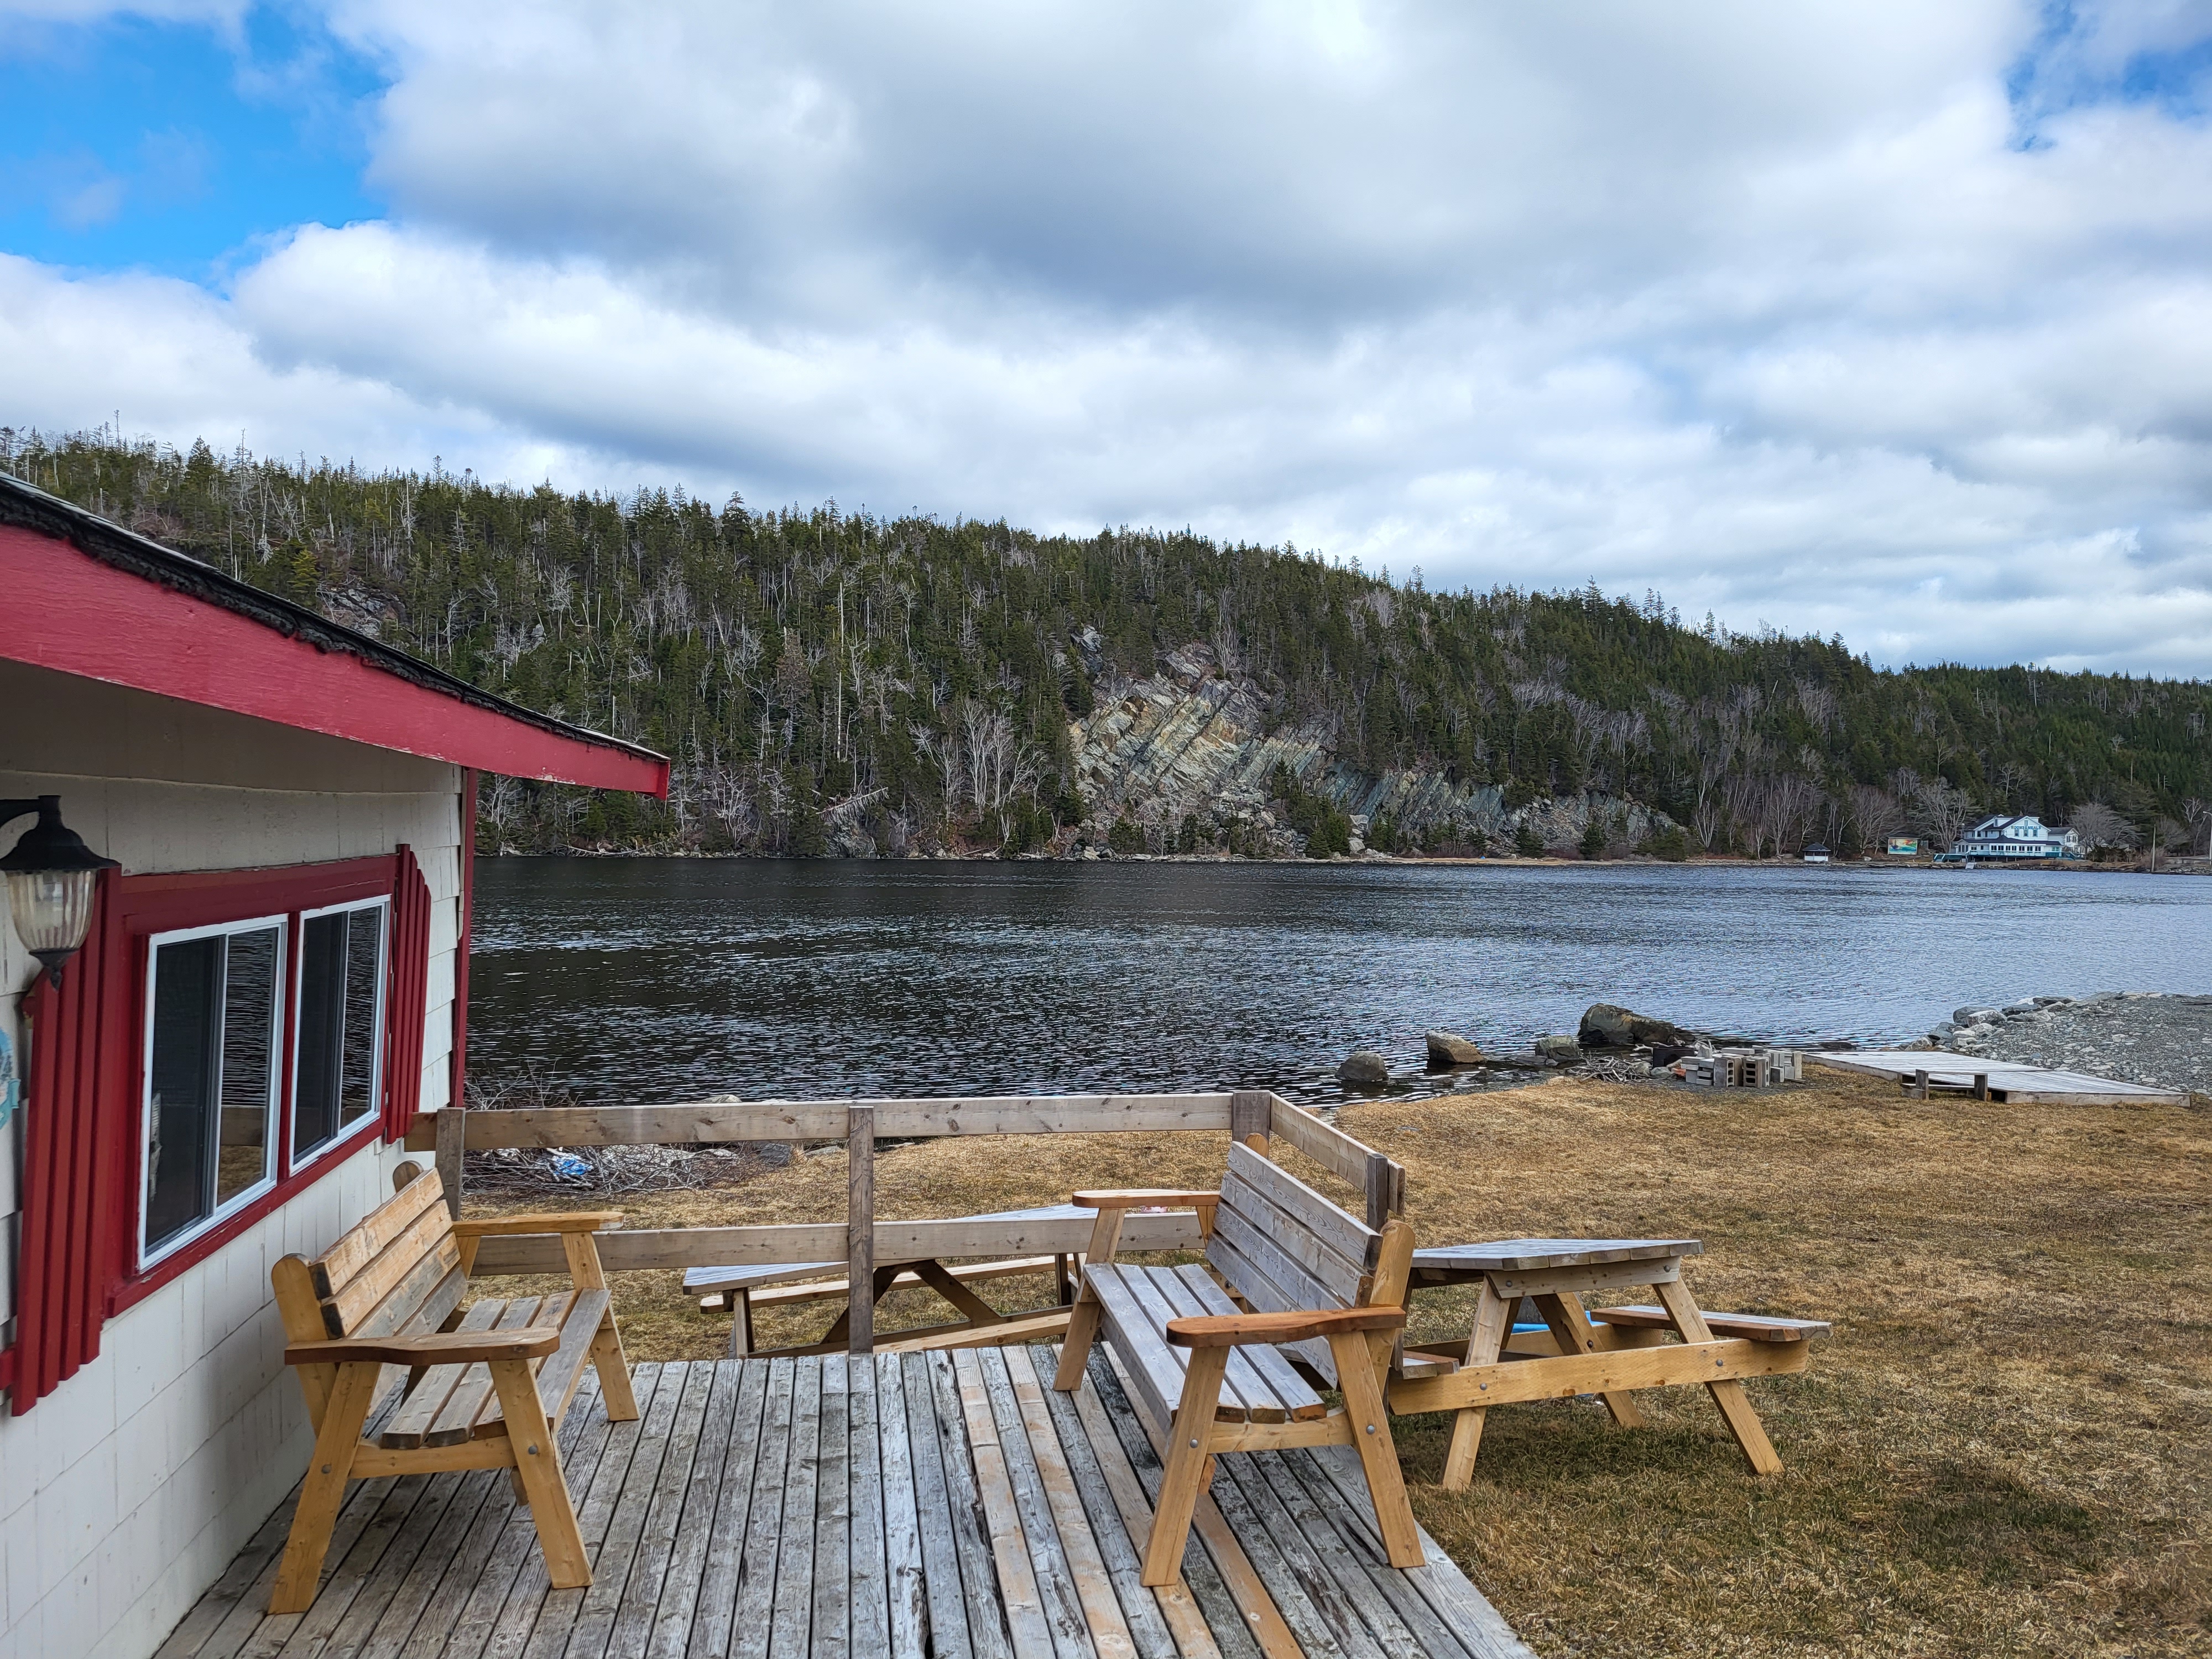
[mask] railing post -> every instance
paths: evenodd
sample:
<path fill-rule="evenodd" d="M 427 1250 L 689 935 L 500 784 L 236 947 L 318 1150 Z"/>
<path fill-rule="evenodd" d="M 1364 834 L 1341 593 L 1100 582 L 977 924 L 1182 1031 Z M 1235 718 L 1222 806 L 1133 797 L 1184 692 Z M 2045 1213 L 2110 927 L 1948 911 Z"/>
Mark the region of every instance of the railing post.
<path fill-rule="evenodd" d="M 1372 1231 L 1381 1231 L 1393 1213 L 1403 1212 L 1402 1169 L 1382 1153 L 1370 1152 L 1366 1159 L 1364 1181 L 1367 1224 Z"/>
<path fill-rule="evenodd" d="M 1272 1094 L 1265 1091 L 1232 1091 L 1230 1099 L 1231 1132 L 1233 1141 L 1248 1146 L 1264 1154 L 1267 1150 L 1272 1127 Z"/>
<path fill-rule="evenodd" d="M 874 1133 L 872 1106 L 848 1107 L 847 1138 L 848 1154 L 848 1353 L 866 1355 L 873 1351 L 873 1163 Z"/>
<path fill-rule="evenodd" d="M 452 1219 L 459 1220 L 462 1205 L 465 1116 L 462 1104 L 453 1101 L 434 1115 L 436 1139 L 434 1162 L 443 1188 L 443 1196 Z"/>

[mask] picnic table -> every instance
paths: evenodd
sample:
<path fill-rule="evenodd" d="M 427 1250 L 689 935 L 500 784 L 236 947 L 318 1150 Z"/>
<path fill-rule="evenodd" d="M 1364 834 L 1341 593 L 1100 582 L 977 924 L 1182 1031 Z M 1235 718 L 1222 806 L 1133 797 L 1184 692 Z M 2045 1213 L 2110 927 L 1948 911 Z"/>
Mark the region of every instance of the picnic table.
<path fill-rule="evenodd" d="M 1681 1277 L 1684 1259 L 1704 1253 L 1700 1240 L 1517 1238 L 1415 1250 L 1410 1273 L 1411 1291 L 1480 1285 L 1467 1339 L 1408 1343 L 1389 1396 L 1394 1411 L 1457 1410 L 1442 1484 L 1449 1490 L 1464 1490 L 1471 1478 L 1488 1405 L 1597 1394 L 1620 1427 L 1644 1425 L 1632 1393 L 1641 1388 L 1703 1383 L 1755 1473 L 1777 1474 L 1782 1466 L 1744 1390 L 1742 1377 L 1804 1370 L 1811 1338 L 1830 1334 L 1826 1322 L 1703 1311 Z M 1636 1286 L 1652 1288 L 1659 1304 L 1584 1309 L 1584 1295 Z"/>
<path fill-rule="evenodd" d="M 1018 1340 L 1034 1334 L 1027 1328 L 1042 1321 L 1063 1320 L 1076 1292 L 1069 1252 L 981 1261 L 949 1267 L 935 1257 L 901 1257 L 877 1263 L 872 1278 L 876 1301 L 894 1287 L 921 1285 L 933 1290 L 962 1316 L 958 1321 L 887 1335 L 874 1345 L 882 1352 L 905 1347 L 951 1346 L 964 1334 L 988 1331 L 994 1340 Z M 808 1262 L 695 1267 L 684 1273 L 686 1293 L 702 1293 L 702 1309 L 728 1308 L 733 1315 L 731 1357 L 841 1352 L 845 1350 L 850 1320 L 850 1287 L 843 1261 Z M 842 1300 L 848 1303 L 819 1342 L 769 1351 L 757 1349 L 752 1315 L 759 1308 Z M 1054 1273 L 1058 1307 L 1045 1315 L 1004 1315 L 991 1307 L 971 1286 L 981 1281 L 1048 1272 Z M 967 1222 L 1093 1219 L 1094 1211 L 1070 1203 L 957 1218 Z"/>

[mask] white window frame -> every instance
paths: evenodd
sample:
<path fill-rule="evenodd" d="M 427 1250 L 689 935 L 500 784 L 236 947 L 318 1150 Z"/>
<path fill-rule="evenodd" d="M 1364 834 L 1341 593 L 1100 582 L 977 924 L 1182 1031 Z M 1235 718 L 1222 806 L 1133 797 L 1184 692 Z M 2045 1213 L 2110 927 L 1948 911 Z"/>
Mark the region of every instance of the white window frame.
<path fill-rule="evenodd" d="M 287 1175 L 297 1173 L 374 1132 L 382 1121 L 381 1099 L 386 1045 L 386 994 L 390 977 L 391 898 L 386 895 L 294 912 L 303 942 L 306 923 L 322 916 L 370 909 L 381 911 L 374 1027 L 377 1036 L 370 1088 L 371 1107 L 356 1125 L 342 1128 L 329 1139 L 303 1152 L 296 1143 L 299 1034 L 297 1028 L 300 981 L 304 973 L 304 947 L 293 968 L 292 1016 L 288 1029 L 289 1074 L 283 1103 Z"/>
<path fill-rule="evenodd" d="M 240 1209 L 273 1189 L 279 1183 L 279 1136 L 283 1131 L 288 1045 L 290 1040 L 289 1003 L 290 915 L 278 914 L 170 931 L 148 937 L 142 1047 L 141 1156 L 137 1191 L 137 1269 L 142 1273 L 216 1228 Z M 149 1249 L 147 1234 L 153 1140 L 154 1023 L 160 951 L 163 946 L 210 937 L 258 932 L 273 928 L 277 936 L 277 957 L 272 994 L 272 1037 L 264 1173 L 260 1181 L 214 1206 L 207 1217 Z"/>

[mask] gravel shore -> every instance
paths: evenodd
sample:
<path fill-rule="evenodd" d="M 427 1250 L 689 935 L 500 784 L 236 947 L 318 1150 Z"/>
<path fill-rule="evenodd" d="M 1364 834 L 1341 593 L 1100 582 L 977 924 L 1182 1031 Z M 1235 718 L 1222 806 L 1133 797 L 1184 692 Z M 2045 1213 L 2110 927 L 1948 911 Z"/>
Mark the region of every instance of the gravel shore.
<path fill-rule="evenodd" d="M 1945 1049 L 1961 1054 L 2035 1065 L 2212 1095 L 2212 996 L 2112 991 L 2081 998 L 2034 997 L 1999 1008 L 1962 1008 L 1932 1034 Z"/>

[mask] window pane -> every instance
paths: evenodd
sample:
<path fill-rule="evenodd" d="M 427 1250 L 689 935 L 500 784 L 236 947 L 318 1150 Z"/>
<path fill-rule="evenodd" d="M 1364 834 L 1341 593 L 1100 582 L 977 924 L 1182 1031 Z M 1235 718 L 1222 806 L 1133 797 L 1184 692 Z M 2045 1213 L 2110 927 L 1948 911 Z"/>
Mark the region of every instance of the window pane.
<path fill-rule="evenodd" d="M 148 1110 L 148 1151 L 145 1233 L 149 1249 L 211 1213 L 212 1109 L 219 1059 L 223 939 L 214 937 L 163 945 L 155 951 Z"/>
<path fill-rule="evenodd" d="M 216 1200 L 218 1207 L 263 1180 L 268 1174 L 277 1032 L 276 1020 L 281 930 L 274 927 L 228 936 L 221 1053 L 221 1118 Z"/>
<path fill-rule="evenodd" d="M 349 916 L 340 913 L 308 918 L 302 925 L 298 1039 L 296 1050 L 293 1140 L 295 1156 L 305 1153 L 331 1139 L 337 1133 L 339 1085 L 343 1058 L 344 986 Z"/>
<path fill-rule="evenodd" d="M 348 937 L 343 1075 L 341 1087 L 341 1127 L 349 1127 L 374 1109 L 380 1031 L 377 1016 L 380 998 L 383 910 L 378 907 L 350 912 Z"/>
<path fill-rule="evenodd" d="M 309 918 L 303 923 L 298 1046 L 295 1059 L 294 1152 L 295 1158 L 308 1153 L 362 1121 L 375 1110 L 380 1040 L 379 996 L 382 976 L 382 906 Z"/>

